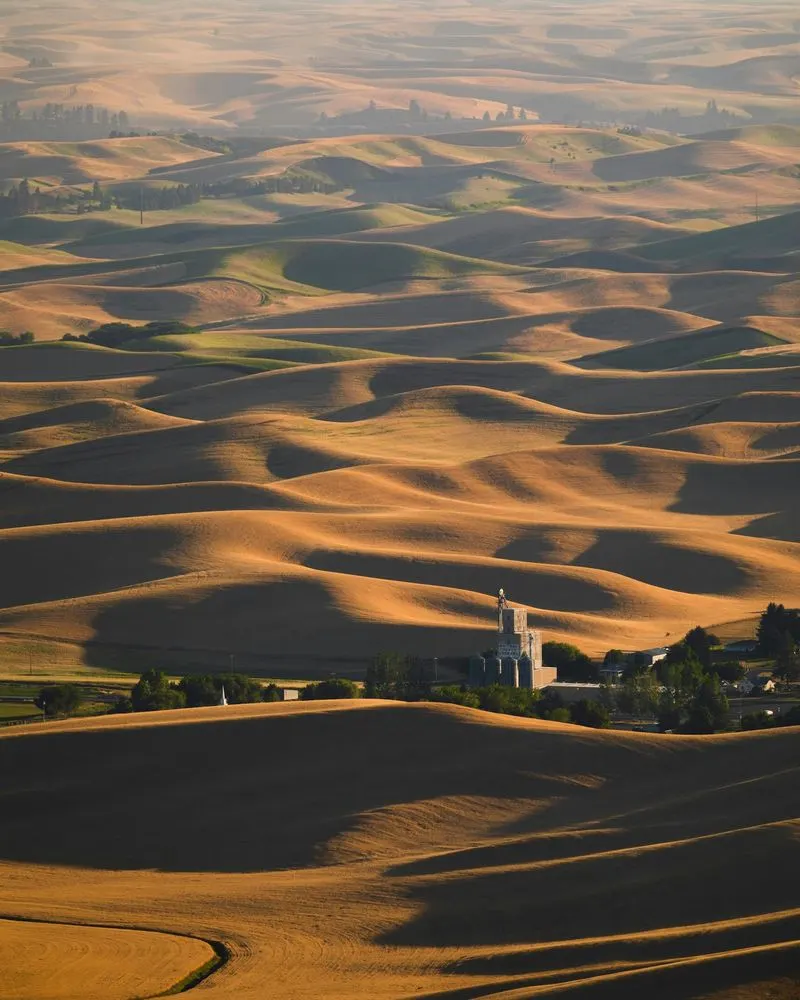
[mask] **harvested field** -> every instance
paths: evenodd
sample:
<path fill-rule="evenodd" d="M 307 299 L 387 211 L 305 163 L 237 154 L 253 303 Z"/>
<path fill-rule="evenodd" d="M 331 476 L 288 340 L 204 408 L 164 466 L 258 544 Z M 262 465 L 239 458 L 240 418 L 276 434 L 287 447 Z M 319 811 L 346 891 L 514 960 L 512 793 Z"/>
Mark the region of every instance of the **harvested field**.
<path fill-rule="evenodd" d="M 5 914 L 70 923 L 47 937 L 51 959 L 79 946 L 83 964 L 75 967 L 98 996 L 118 996 L 148 962 L 152 983 L 172 961 L 202 961 L 204 945 L 179 934 L 220 941 L 230 958 L 201 987 L 209 996 L 262 997 L 265 983 L 281 998 L 570 996 L 634 998 L 644 989 L 670 997 L 792 996 L 798 956 L 795 864 L 798 729 L 746 736 L 698 738 L 596 732 L 442 706 L 333 702 L 308 705 L 243 706 L 39 726 L 0 735 L 0 749 L 13 811 L 0 832 Z M 39 963 L 34 924 L 1 924 L 31 957 L 24 998 L 44 996 L 52 969 Z M 62 822 L 59 828 L 39 822 L 40 808 L 26 790 L 45 765 Z M 139 932 L 88 928 L 97 921 L 138 924 Z M 108 963 L 113 955 L 118 979 L 108 987 Z M 741 866 L 741 856 L 760 856 L 759 866 Z M 65 979 L 55 996 L 74 996 Z"/>

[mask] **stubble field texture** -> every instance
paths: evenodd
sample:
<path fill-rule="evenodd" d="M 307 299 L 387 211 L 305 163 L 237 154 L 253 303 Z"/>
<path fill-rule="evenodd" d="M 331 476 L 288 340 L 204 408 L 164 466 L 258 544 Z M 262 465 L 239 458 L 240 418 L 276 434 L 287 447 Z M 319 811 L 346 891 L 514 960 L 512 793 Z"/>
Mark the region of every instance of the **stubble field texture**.
<path fill-rule="evenodd" d="M 0 675 L 95 678 L 158 665 L 174 673 L 229 667 L 267 677 L 359 676 L 376 652 L 461 658 L 489 645 L 500 585 L 549 639 L 573 642 L 591 654 L 656 646 L 698 624 L 751 623 L 770 599 L 800 606 L 800 17 L 794 3 L 424 3 L 88 3 L 62 0 L 44 6 L 1 4 L 0 96 L 17 102 L 30 137 L 0 141 L 0 194 L 27 180 L 41 196 L 89 206 L 0 219 L 0 330 L 35 333 L 36 343 L 0 349 Z M 153 997 L 182 985 L 210 998 L 448 998 L 567 996 L 793 1000 L 798 996 L 797 730 L 703 738 L 591 732 L 450 707 L 361 704 L 237 707 L 0 731 L 0 995 L 22 1000 Z M 137 135 L 42 138 L 45 107 L 87 105 L 125 111 Z M 180 320 L 193 328 L 105 347 L 72 339 L 102 324 Z M 150 207 L 178 185 L 203 197 L 183 206 Z M 96 186 L 122 208 L 93 201 Z"/>

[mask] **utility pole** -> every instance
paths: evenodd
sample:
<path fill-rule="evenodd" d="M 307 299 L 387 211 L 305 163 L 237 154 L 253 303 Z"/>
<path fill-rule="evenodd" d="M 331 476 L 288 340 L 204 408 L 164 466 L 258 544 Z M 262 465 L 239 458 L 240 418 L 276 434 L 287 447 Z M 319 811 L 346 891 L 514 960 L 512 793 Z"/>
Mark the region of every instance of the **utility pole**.
<path fill-rule="evenodd" d="M 143 225 L 144 197 L 144 192 L 143 185 L 140 185 L 140 225 Z"/>

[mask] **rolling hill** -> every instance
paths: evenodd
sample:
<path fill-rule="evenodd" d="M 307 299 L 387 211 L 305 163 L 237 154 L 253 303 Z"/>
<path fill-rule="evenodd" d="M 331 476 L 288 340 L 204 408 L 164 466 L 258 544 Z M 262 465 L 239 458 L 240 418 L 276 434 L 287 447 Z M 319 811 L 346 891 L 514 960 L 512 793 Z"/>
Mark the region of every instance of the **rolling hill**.
<path fill-rule="evenodd" d="M 573 643 L 599 663 L 608 650 L 658 647 L 702 624 L 728 643 L 750 638 L 767 602 L 800 607 L 800 20 L 790 0 L 684 0 L 683 4 L 398 2 L 208 3 L 72 0 L 4 8 L 0 83 L 0 701 L 54 682 L 79 682 L 99 710 L 151 668 L 176 676 L 234 671 L 294 688 L 334 675 L 360 681 L 379 652 L 437 662 L 439 680 L 460 683 L 468 656 L 495 645 L 499 587 L 549 642 Z M 798 727 L 703 736 L 598 730 L 447 705 L 359 700 L 248 704 L 34 722 L 35 704 L 0 704 L 0 989 L 2 1000 L 141 1000 L 184 993 L 220 1000 L 571 1000 L 798 1000 L 800 985 Z"/>
<path fill-rule="evenodd" d="M 152 991 L 221 955 L 201 990 L 222 997 L 259 995 L 265 980 L 281 997 L 507 997 L 545 995 L 633 998 L 646 991 L 670 997 L 791 997 L 797 964 L 797 883 L 792 863 L 796 830 L 796 729 L 740 737 L 688 738 L 599 732 L 448 707 L 362 701 L 202 709 L 137 717 L 58 723 L 0 735 L 0 746 L 9 778 L 3 794 L 13 807 L 0 833 L 5 918 L 19 919 L 0 938 L 27 978 L 15 980 L 18 997 L 33 1000 L 50 984 L 54 956 L 69 970 L 52 996 L 66 997 L 79 975 L 83 996 L 129 997 Z M 40 822 L 44 789 L 50 809 L 59 808 L 60 825 Z M 761 863 L 742 867 L 741 857 L 756 853 Z"/>

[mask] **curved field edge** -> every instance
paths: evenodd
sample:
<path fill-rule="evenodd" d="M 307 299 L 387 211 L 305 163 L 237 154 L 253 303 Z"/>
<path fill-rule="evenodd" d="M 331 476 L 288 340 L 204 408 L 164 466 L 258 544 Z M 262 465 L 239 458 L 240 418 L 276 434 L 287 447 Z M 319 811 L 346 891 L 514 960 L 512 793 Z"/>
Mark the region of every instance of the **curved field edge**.
<path fill-rule="evenodd" d="M 167 989 L 151 994 L 132 996 L 131 1000 L 156 1000 L 161 997 L 172 996 L 185 993 L 207 980 L 230 960 L 231 956 L 230 950 L 224 942 L 195 934 L 130 924 L 112 924 L 81 920 L 60 920 L 56 918 L 40 918 L 0 912 L 0 921 L 45 926 L 57 925 L 61 927 L 95 929 L 124 932 L 128 931 L 156 935 L 178 939 L 182 938 L 203 943 L 209 947 L 213 953 L 207 961 L 189 972 Z"/>

